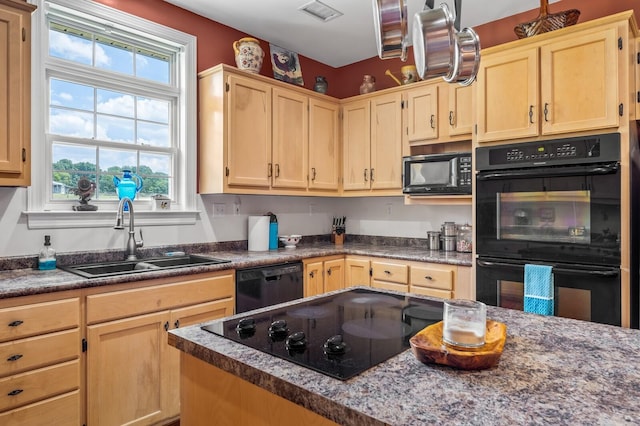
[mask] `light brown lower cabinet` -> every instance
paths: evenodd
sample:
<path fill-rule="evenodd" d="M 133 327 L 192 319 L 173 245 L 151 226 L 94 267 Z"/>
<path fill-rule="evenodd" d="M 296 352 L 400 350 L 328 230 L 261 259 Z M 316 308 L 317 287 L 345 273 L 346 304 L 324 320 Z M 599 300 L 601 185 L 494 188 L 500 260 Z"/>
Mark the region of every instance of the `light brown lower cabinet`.
<path fill-rule="evenodd" d="M 82 423 L 81 373 L 80 301 L 79 292 L 64 292 L 55 294 L 22 297 L 0 300 L 0 425 L 78 425 Z"/>
<path fill-rule="evenodd" d="M 304 273 L 304 291 L 303 293 L 304 297 L 312 296 L 344 288 L 345 266 L 344 256 L 339 255 L 337 256 L 331 256 L 303 259 Z"/>
<path fill-rule="evenodd" d="M 134 289 L 121 289 L 88 295 L 86 299 L 87 339 L 87 425 L 146 425 L 155 424 L 178 418 L 180 413 L 179 396 L 179 351 L 167 344 L 167 330 L 215 319 L 234 314 L 235 275 L 233 270 L 210 274 L 194 275 L 180 282 L 168 283 L 166 279 L 158 280 L 156 284 Z"/>

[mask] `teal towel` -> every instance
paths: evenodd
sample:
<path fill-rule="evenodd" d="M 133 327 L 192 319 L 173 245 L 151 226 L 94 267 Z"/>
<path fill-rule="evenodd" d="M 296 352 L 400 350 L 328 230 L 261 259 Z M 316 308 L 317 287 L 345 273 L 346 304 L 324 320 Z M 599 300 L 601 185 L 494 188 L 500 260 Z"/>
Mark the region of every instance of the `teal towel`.
<path fill-rule="evenodd" d="M 554 288 L 552 267 L 547 265 L 542 265 L 526 264 L 524 276 L 524 311 L 544 315 L 554 315 Z"/>

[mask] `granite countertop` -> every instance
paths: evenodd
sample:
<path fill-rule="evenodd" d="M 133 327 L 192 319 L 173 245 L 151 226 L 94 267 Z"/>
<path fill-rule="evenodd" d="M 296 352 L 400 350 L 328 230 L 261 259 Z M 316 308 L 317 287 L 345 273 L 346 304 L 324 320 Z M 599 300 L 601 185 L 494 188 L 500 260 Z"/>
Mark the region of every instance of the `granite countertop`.
<path fill-rule="evenodd" d="M 245 250 L 233 250 L 207 251 L 191 253 L 229 260 L 229 263 L 204 266 L 194 266 L 165 270 L 155 270 L 112 277 L 96 278 L 88 279 L 60 269 L 45 271 L 29 268 L 0 270 L 0 299 L 14 297 L 53 292 L 111 285 L 157 278 L 178 277 L 186 275 L 232 269 L 238 269 L 277 263 L 298 261 L 306 258 L 345 254 L 371 256 L 402 260 L 440 263 L 464 266 L 471 266 L 471 253 L 464 253 L 437 251 L 430 251 L 420 247 L 395 246 L 357 243 L 346 243 L 342 246 L 327 243 L 303 244 L 294 249 L 283 249 L 261 252 L 252 252 Z"/>
<path fill-rule="evenodd" d="M 507 324 L 507 338 L 503 353 L 497 366 L 483 371 L 462 371 L 445 366 L 423 364 L 408 350 L 347 381 L 338 380 L 201 330 L 198 325 L 169 331 L 169 343 L 187 353 L 341 424 L 349 425 L 488 424 L 640 424 L 640 331 L 595 323 L 555 317 L 549 317 L 489 306 L 487 310 L 488 318 Z"/>

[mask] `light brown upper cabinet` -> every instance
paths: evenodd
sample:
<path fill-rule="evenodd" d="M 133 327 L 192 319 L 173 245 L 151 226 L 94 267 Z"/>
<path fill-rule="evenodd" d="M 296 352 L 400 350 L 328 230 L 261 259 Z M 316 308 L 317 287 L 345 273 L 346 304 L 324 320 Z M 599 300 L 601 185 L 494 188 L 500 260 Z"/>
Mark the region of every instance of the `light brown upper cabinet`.
<path fill-rule="evenodd" d="M 4 1 L 0 6 L 0 34 L 3 35 L 0 42 L 0 69 L 4 70 L 0 83 L 0 142 L 0 186 L 29 186 L 31 182 L 31 138 L 30 134 L 31 122 L 30 112 L 31 56 L 31 14 L 36 7 L 23 1 Z"/>
<path fill-rule="evenodd" d="M 462 86 L 458 84 L 451 84 L 444 82 L 440 79 L 434 79 L 425 84 L 424 82 L 406 90 L 406 123 L 407 127 L 406 138 L 409 146 L 436 144 L 447 142 L 452 140 L 471 139 L 473 117 L 472 110 L 472 86 Z"/>
<path fill-rule="evenodd" d="M 287 195 L 336 195 L 338 191 L 339 173 L 339 135 L 338 102 L 326 96 L 316 95 L 305 89 L 296 87 L 261 76 L 248 74 L 225 65 L 219 65 L 199 74 L 199 150 L 198 155 L 199 193 L 274 194 Z"/>
<path fill-rule="evenodd" d="M 624 54 L 618 24 L 614 23 L 599 27 L 587 26 L 583 31 L 560 30 L 555 34 L 550 33 L 492 48 L 483 54 L 477 81 L 477 142 L 495 141 L 607 128 L 614 128 L 619 126 L 621 116 L 625 114 L 619 91 L 619 63 Z"/>
<path fill-rule="evenodd" d="M 346 101 L 342 107 L 343 120 L 342 124 L 343 138 L 343 189 L 345 195 L 400 195 L 402 184 L 401 178 L 402 144 L 402 95 L 399 91 Z"/>

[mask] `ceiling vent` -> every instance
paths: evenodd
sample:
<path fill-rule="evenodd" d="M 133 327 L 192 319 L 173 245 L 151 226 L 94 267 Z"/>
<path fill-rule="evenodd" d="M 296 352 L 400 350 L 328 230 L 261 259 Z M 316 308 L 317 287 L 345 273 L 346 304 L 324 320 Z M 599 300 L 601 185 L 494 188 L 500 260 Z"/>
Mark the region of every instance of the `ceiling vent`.
<path fill-rule="evenodd" d="M 306 4 L 298 9 L 324 22 L 327 22 L 344 14 L 332 8 L 321 2 L 316 0 Z"/>

